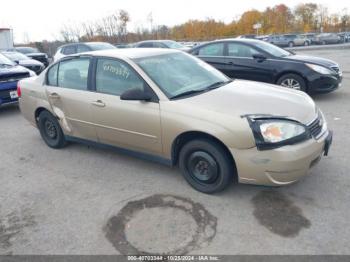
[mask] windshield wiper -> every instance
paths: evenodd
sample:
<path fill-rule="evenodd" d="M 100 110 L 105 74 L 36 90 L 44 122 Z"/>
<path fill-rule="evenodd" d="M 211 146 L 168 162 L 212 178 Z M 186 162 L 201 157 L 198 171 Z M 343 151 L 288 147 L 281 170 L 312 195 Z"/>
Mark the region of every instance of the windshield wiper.
<path fill-rule="evenodd" d="M 231 82 L 232 82 L 232 80 L 229 80 L 225 81 L 219 81 L 212 84 L 202 89 L 190 90 L 179 94 L 171 97 L 170 99 L 175 99 L 181 97 L 190 95 L 198 93 L 200 93 L 212 90 L 218 88 Z"/>
<path fill-rule="evenodd" d="M 181 97 L 190 95 L 203 92 L 205 91 L 209 91 L 208 90 L 207 88 L 203 89 L 191 90 L 175 95 L 170 98 L 173 99 L 179 98 Z"/>
<path fill-rule="evenodd" d="M 218 88 L 229 83 L 233 81 L 234 80 L 229 80 L 225 81 L 219 81 L 212 84 L 206 87 L 205 89 L 210 90 Z"/>

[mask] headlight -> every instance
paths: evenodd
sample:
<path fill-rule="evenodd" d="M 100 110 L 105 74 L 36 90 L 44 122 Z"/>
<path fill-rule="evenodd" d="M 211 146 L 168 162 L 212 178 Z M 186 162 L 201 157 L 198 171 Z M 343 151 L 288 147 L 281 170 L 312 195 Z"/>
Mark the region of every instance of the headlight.
<path fill-rule="evenodd" d="M 305 65 L 307 66 L 314 71 L 315 71 L 321 74 L 334 74 L 332 73 L 334 72 L 329 69 L 325 67 L 313 64 L 310 64 L 306 63 Z"/>
<path fill-rule="evenodd" d="M 311 136 L 306 126 L 296 121 L 282 118 L 271 119 L 271 118 L 252 119 L 248 118 L 251 128 L 252 128 L 258 150 L 263 150 L 277 148 L 283 146 L 297 143 L 309 139 Z"/>
<path fill-rule="evenodd" d="M 301 125 L 290 122 L 282 121 L 274 121 L 272 122 L 262 123 L 260 126 L 260 132 L 265 142 L 271 143 L 275 143 L 290 139 L 294 137 L 296 137 L 306 132 L 306 131 L 305 127 L 301 126 Z"/>

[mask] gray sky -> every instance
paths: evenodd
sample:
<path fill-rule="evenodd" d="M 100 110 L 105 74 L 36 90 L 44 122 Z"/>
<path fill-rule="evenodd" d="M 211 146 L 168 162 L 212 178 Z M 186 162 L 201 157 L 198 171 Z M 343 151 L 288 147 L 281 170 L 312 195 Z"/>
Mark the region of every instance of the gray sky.
<path fill-rule="evenodd" d="M 27 39 L 31 41 L 39 41 L 45 39 L 52 40 L 58 38 L 60 29 L 64 23 L 79 23 L 85 21 L 92 21 L 111 14 L 116 10 L 120 9 L 124 9 L 128 11 L 132 20 L 128 29 L 132 31 L 138 26 L 149 27 L 147 20 L 148 13 L 152 12 L 154 25 L 165 24 L 170 26 L 184 22 L 190 19 L 203 19 L 209 17 L 221 20 L 225 22 L 229 22 L 247 10 L 254 8 L 262 11 L 268 6 L 272 6 L 276 4 L 283 3 L 291 7 L 293 7 L 302 2 L 311 2 L 326 5 L 331 13 L 340 12 L 345 8 L 350 9 L 350 2 L 343 0 L 312 0 L 308 1 L 292 0 L 224 0 L 135 0 L 98 0 L 94 1 L 68 0 L 37 0 L 33 1 L 23 0 L 2 1 L 0 11 L 0 27 L 11 27 L 14 31 L 15 42 L 21 42 Z"/>

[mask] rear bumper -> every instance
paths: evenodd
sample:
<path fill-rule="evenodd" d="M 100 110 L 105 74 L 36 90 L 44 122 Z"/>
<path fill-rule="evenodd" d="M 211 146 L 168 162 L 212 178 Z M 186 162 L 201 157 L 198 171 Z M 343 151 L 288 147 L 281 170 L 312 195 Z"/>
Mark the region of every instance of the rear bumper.
<path fill-rule="evenodd" d="M 17 103 L 18 102 L 18 98 L 11 98 L 10 93 L 12 91 L 16 91 L 17 89 L 17 81 L 14 81 L 10 82 L 4 82 L 0 83 L 0 106 L 7 104 Z"/>
<path fill-rule="evenodd" d="M 240 184 L 241 183 L 272 186 L 288 185 L 295 182 L 307 175 L 311 167 L 313 167 L 321 158 L 326 148 L 329 147 L 331 140 L 332 133 L 328 131 L 317 140 L 311 139 L 299 144 L 286 146 L 272 150 L 260 151 L 255 148 L 247 149 L 243 150 L 231 149 L 230 150 L 235 160 Z"/>

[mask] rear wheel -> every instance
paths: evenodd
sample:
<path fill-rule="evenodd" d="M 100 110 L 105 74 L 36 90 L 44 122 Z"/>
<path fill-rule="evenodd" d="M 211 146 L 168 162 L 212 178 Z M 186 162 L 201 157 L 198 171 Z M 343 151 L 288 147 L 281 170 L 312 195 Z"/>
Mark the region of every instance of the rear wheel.
<path fill-rule="evenodd" d="M 322 45 L 326 45 L 326 41 L 322 41 L 321 43 Z"/>
<path fill-rule="evenodd" d="M 43 139 L 48 146 L 56 149 L 61 148 L 65 146 L 66 142 L 63 132 L 57 120 L 51 113 L 47 111 L 44 111 L 39 114 L 38 125 L 40 133 Z"/>
<path fill-rule="evenodd" d="M 307 41 L 305 41 L 304 44 L 304 46 L 309 46 L 309 42 Z"/>
<path fill-rule="evenodd" d="M 201 192 L 210 194 L 224 190 L 229 185 L 234 181 L 235 173 L 234 164 L 222 146 L 213 141 L 204 139 L 190 141 L 184 145 L 180 152 L 179 162 L 179 166 L 185 179 L 192 187 Z"/>
<path fill-rule="evenodd" d="M 288 47 L 293 47 L 294 45 L 294 43 L 293 42 L 289 42 L 288 45 Z"/>
<path fill-rule="evenodd" d="M 290 88 L 292 89 L 306 92 L 306 84 L 304 79 L 300 76 L 296 74 L 286 74 L 284 75 L 278 79 L 277 84 L 282 86 L 285 87 Z"/>

